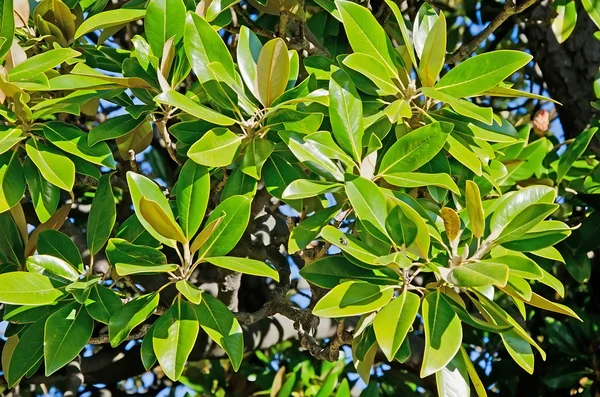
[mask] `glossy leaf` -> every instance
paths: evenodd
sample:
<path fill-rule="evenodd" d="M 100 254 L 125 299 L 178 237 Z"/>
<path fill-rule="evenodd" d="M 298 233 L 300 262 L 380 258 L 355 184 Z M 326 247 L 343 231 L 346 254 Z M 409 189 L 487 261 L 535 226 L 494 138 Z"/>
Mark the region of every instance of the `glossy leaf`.
<path fill-rule="evenodd" d="M 413 171 L 428 162 L 443 148 L 449 133 L 452 131 L 452 124 L 443 122 L 439 123 L 436 122 L 417 129 L 411 132 L 400 139 L 389 149 L 383 157 L 379 169 L 379 175 L 387 175 L 395 173 Z"/>
<path fill-rule="evenodd" d="M 159 294 L 155 292 L 145 295 L 140 296 L 130 301 L 119 309 L 110 319 L 109 324 L 109 337 L 111 346 L 115 347 L 125 341 L 133 329 L 140 324 L 152 314 L 158 305 L 159 299 Z"/>
<path fill-rule="evenodd" d="M 92 256 L 96 254 L 104 245 L 110 236 L 116 219 L 116 205 L 110 181 L 111 174 L 106 174 L 100 179 L 92 204 L 89 214 L 87 226 L 87 241 L 88 247 Z"/>
<path fill-rule="evenodd" d="M 49 255 L 61 259 L 80 271 L 83 271 L 83 261 L 80 252 L 75 244 L 67 235 L 55 230 L 46 230 L 38 234 L 37 245 L 37 250 L 40 255 Z"/>
<path fill-rule="evenodd" d="M 347 281 L 337 286 L 325 295 L 316 305 L 313 310 L 313 314 L 320 317 L 342 317 L 358 315 L 371 312 L 379 309 L 388 303 L 393 295 L 393 287 L 375 285 L 364 282 Z"/>
<path fill-rule="evenodd" d="M 471 181 L 467 181 L 466 184 L 465 195 L 466 199 L 467 211 L 469 218 L 471 231 L 476 238 L 482 238 L 485 226 L 485 217 L 479 188 L 477 184 Z"/>
<path fill-rule="evenodd" d="M 5 212 L 19 203 L 25 191 L 25 179 L 22 165 L 16 152 L 11 151 L 0 155 L 0 212 Z"/>
<path fill-rule="evenodd" d="M 189 158 L 198 164 L 213 167 L 222 167 L 227 166 L 234 162 L 238 154 L 241 147 L 242 137 L 236 134 L 230 130 L 225 128 L 214 128 L 203 135 L 201 139 L 196 142 L 189 150 L 187 154 Z"/>
<path fill-rule="evenodd" d="M 174 37 L 172 45 L 176 46 L 183 37 L 186 17 L 186 9 L 183 0 L 151 0 L 146 7 L 146 14 L 144 18 L 146 37 L 153 53 L 159 56 L 163 53 L 164 44 L 172 37 Z"/>
<path fill-rule="evenodd" d="M 290 66 L 287 47 L 285 43 L 282 39 L 277 38 L 271 40 L 264 45 L 260 52 L 256 66 L 255 92 L 262 104 L 266 107 L 270 106 L 272 102 L 284 92 L 287 86 Z"/>
<path fill-rule="evenodd" d="M 523 52 L 508 50 L 500 50 L 477 55 L 462 62 L 441 78 L 435 86 L 436 90 L 457 98 L 469 97 L 487 90 L 497 85 L 513 73 L 531 61 L 532 56 Z"/>
<path fill-rule="evenodd" d="M 228 308 L 219 300 L 205 293 L 202 302 L 197 307 L 197 317 L 203 330 L 208 334 L 210 338 L 223 348 L 229 357 L 235 371 L 238 370 L 242 360 L 244 351 L 244 342 L 240 325 Z"/>
<path fill-rule="evenodd" d="M 208 218 L 205 225 L 209 225 L 219 218 L 224 217 L 213 230 L 211 234 L 197 247 L 195 240 L 192 244 L 192 251 L 198 250 L 198 257 L 202 258 L 220 256 L 228 254 L 235 246 L 242 236 L 248 224 L 250 216 L 250 200 L 243 196 L 232 196 L 218 205 Z"/>
<path fill-rule="evenodd" d="M 44 275 L 27 272 L 11 272 L 9 273 L 0 274 L 0 302 L 7 304 L 24 305 L 38 306 L 51 304 L 63 297 L 64 293 L 59 288 L 61 284 Z"/>
<path fill-rule="evenodd" d="M 90 291 L 88 298 L 85 303 L 85 307 L 91 317 L 95 320 L 105 324 L 109 324 L 110 319 L 123 305 L 122 301 L 115 292 L 108 288 L 101 285 L 96 284 Z"/>
<path fill-rule="evenodd" d="M 423 362 L 420 375 L 423 378 L 432 374 L 444 368 L 456 354 L 460 348 L 463 336 L 461 324 L 460 320 L 450 305 L 443 297 L 441 292 L 437 291 L 427 294 L 422 304 L 422 315 L 424 324 L 425 336 L 425 350 L 423 358 Z"/>
<path fill-rule="evenodd" d="M 84 307 L 79 304 L 74 302 L 58 310 L 48 317 L 45 325 L 44 340 L 45 375 L 49 376 L 73 360 L 85 346 L 92 335 L 94 324 L 93 320 Z"/>
<path fill-rule="evenodd" d="M 333 134 L 340 146 L 358 162 L 362 160 L 362 142 L 364 133 L 362 101 L 350 77 L 343 70 L 339 70 L 332 73 L 329 85 L 330 106 L 329 111 L 330 120 Z"/>
<path fill-rule="evenodd" d="M 385 306 L 376 316 L 373 322 L 373 327 L 380 347 L 390 362 L 393 359 L 406 337 L 408 332 L 411 328 L 420 306 L 420 300 L 419 296 L 411 292 L 405 291 Z"/>
<path fill-rule="evenodd" d="M 74 155 L 92 163 L 105 166 L 114 170 L 116 165 L 110 149 L 106 144 L 102 142 L 98 143 L 93 146 L 88 145 L 86 134 L 77 127 L 61 122 L 52 122 L 44 124 L 44 136 L 55 146 L 66 152 Z"/>
<path fill-rule="evenodd" d="M 145 217 L 141 213 L 141 201 L 143 197 L 159 205 L 164 213 L 173 217 L 172 212 L 167 200 L 159 188 L 154 182 L 143 175 L 131 172 L 127 172 L 127 180 L 135 212 L 140 222 L 149 233 L 155 238 L 161 242 L 171 247 L 175 246 L 175 242 L 167 238 L 157 231 Z"/>
<path fill-rule="evenodd" d="M 392 271 L 387 272 L 385 268 L 370 270 L 354 265 L 342 256 L 329 256 L 310 263 L 304 267 L 300 272 L 303 278 L 320 287 L 331 289 L 345 281 L 351 280 L 368 282 L 372 284 L 383 285 L 396 285 L 400 282 L 398 276 Z"/>
<path fill-rule="evenodd" d="M 157 320 L 152 333 L 152 343 L 155 354 L 162 369 L 169 378 L 176 381 L 181 375 L 190 353 L 194 346 L 199 329 L 199 324 L 194 310 L 188 302 L 178 299 L 169 310 Z"/>
<path fill-rule="evenodd" d="M 26 150 L 29 157 L 38 168 L 45 180 L 62 189 L 67 191 L 71 191 L 75 180 L 75 166 L 72 161 L 57 150 L 42 143 L 34 139 L 29 139 L 26 144 Z"/>
<path fill-rule="evenodd" d="M 60 189 L 56 186 L 45 179 L 30 158 L 25 159 L 23 170 L 25 178 L 34 208 L 39 220 L 43 223 L 49 220 L 58 207 L 60 199 Z"/>
<path fill-rule="evenodd" d="M 273 279 L 278 282 L 279 280 L 279 275 L 277 270 L 264 262 L 246 258 L 240 258 L 225 256 L 221 257 L 210 257 L 203 259 L 207 262 L 211 263 L 216 266 L 237 272 L 258 276 L 274 278 Z"/>

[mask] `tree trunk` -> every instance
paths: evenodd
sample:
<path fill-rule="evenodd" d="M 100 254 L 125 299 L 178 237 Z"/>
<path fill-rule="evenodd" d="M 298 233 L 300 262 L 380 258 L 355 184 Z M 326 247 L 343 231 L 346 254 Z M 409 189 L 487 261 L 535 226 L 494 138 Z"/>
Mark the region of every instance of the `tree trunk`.
<path fill-rule="evenodd" d="M 589 103 L 595 99 L 593 88 L 593 81 L 598 72 L 600 64 L 600 42 L 592 36 L 597 28 L 582 7 L 578 3 L 578 18 L 575 29 L 569 38 L 562 44 L 558 43 L 552 31 L 550 23 L 551 17 L 551 7 L 539 5 L 532 10 L 530 19 L 527 24 L 525 31 L 532 53 L 543 74 L 543 79 L 547 85 L 547 90 L 553 98 L 563 104 L 557 107 L 558 114 L 565 134 L 565 139 L 573 138 L 586 128 L 595 112 Z"/>

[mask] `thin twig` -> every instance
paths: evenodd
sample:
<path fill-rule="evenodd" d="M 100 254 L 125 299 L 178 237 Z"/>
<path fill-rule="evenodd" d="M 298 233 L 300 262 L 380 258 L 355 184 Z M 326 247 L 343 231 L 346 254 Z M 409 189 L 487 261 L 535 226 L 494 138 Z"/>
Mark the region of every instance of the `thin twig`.
<path fill-rule="evenodd" d="M 479 47 L 480 44 L 484 41 L 501 25 L 509 18 L 514 15 L 522 12 L 528 8 L 536 2 L 536 0 L 526 0 L 520 5 L 516 4 L 511 0 L 506 2 L 504 7 L 500 13 L 476 36 L 468 43 L 463 45 L 452 54 L 445 59 L 448 64 L 454 64 L 465 58 Z"/>

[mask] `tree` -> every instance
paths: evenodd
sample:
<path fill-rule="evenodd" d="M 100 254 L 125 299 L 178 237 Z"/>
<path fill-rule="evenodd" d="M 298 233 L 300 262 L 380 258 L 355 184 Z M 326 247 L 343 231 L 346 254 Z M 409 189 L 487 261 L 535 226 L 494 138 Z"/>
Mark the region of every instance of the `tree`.
<path fill-rule="evenodd" d="M 32 9 L 27 1 L 14 0 L 0 6 L 0 59 L 5 59 L 0 79 L 0 302 L 4 324 L 0 389 L 16 395 L 41 393 L 49 387 L 65 393 L 153 393 L 169 387 L 205 395 L 337 396 L 438 394 L 444 396 L 596 394 L 598 329 L 594 290 L 598 221 L 597 110 L 600 96 L 593 78 L 600 62 L 589 24 L 600 25 L 600 2 L 556 1 L 551 7 L 530 1 L 471 5 L 383 1 L 360 4 L 345 0 L 306 2 L 196 2 L 191 0 L 107 1 L 43 0 Z M 557 53 L 568 66 L 572 54 L 589 54 L 568 70 L 556 63 Z M 583 76 L 566 89 L 561 85 L 575 73 Z M 563 128 L 548 126 L 557 111 Z M 491 22 L 473 36 L 470 29 L 487 20 Z M 545 26 L 534 23 L 538 18 L 551 18 Z"/>

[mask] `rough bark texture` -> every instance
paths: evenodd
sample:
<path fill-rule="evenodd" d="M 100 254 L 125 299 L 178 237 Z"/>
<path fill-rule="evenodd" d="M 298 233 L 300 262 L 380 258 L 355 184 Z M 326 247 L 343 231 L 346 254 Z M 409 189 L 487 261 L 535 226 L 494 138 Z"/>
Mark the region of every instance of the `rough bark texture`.
<path fill-rule="evenodd" d="M 550 23 L 551 9 L 546 6 L 538 5 L 531 11 L 531 18 L 525 27 L 525 33 L 529 41 L 529 46 L 543 74 L 543 79 L 551 96 L 564 105 L 556 107 L 567 139 L 574 137 L 585 129 L 593 115 L 594 110 L 589 103 L 595 99 L 593 88 L 593 82 L 600 65 L 600 41 L 596 40 L 593 35 L 597 28 L 579 4 L 578 20 L 574 32 L 562 45 L 558 43 L 552 31 Z"/>

